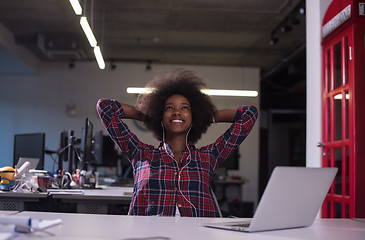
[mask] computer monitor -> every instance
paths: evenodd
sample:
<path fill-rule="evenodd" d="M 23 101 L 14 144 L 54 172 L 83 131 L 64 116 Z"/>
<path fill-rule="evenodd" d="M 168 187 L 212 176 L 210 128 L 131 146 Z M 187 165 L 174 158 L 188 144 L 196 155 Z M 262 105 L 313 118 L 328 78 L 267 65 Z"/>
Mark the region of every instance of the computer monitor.
<path fill-rule="evenodd" d="M 94 162 L 93 142 L 93 125 L 87 117 L 86 119 L 85 126 L 83 129 L 83 131 L 81 141 L 81 149 L 83 152 L 83 164 L 82 169 L 86 169 L 88 163 L 89 164 L 90 164 Z"/>
<path fill-rule="evenodd" d="M 58 169 L 63 170 L 63 163 L 64 161 L 68 161 L 68 131 L 62 131 L 60 134 L 60 144 L 58 152 Z"/>
<path fill-rule="evenodd" d="M 17 163 L 20 157 L 29 158 L 38 158 L 39 162 L 36 169 L 43 170 L 44 168 L 45 143 L 45 133 L 32 133 L 28 134 L 18 134 L 14 135 L 14 146 L 13 165 L 15 166 Z"/>
<path fill-rule="evenodd" d="M 239 159 L 240 157 L 239 150 L 237 147 L 237 149 L 233 151 L 222 165 L 219 166 L 222 167 L 223 167 L 227 169 L 228 170 L 239 170 Z"/>
<path fill-rule="evenodd" d="M 94 134 L 94 145 L 95 161 L 94 165 L 98 166 L 109 167 L 116 167 L 118 163 L 118 153 L 116 145 L 110 137 L 110 136 L 105 135 L 104 136 L 102 131 L 100 131 Z"/>

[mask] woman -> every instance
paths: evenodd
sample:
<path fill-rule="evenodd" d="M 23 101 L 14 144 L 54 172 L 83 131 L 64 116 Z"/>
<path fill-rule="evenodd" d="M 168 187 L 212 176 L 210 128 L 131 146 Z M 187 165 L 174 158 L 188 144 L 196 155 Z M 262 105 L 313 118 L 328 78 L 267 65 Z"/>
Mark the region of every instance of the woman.
<path fill-rule="evenodd" d="M 205 217 L 219 217 L 219 210 L 215 202 L 211 187 L 211 183 L 214 177 L 216 169 L 235 150 L 251 131 L 257 117 L 257 109 L 252 106 L 243 106 L 233 109 L 217 110 L 209 97 L 200 91 L 207 87 L 202 80 L 191 71 L 183 69 L 176 69 L 166 75 L 155 77 L 148 86 L 152 89 L 152 93 L 139 96 L 136 107 L 120 103 L 114 100 L 100 99 L 97 105 L 99 116 L 111 137 L 121 149 L 123 153 L 133 166 L 134 186 L 133 196 L 129 210 L 129 215 L 150 215 L 173 216 L 178 213 L 182 216 Z M 143 121 L 147 127 L 161 143 L 157 148 L 142 142 L 132 133 L 123 121 L 124 118 Z M 210 125 L 216 122 L 232 122 L 231 127 L 213 143 L 198 150 L 193 144 L 197 142 Z"/>

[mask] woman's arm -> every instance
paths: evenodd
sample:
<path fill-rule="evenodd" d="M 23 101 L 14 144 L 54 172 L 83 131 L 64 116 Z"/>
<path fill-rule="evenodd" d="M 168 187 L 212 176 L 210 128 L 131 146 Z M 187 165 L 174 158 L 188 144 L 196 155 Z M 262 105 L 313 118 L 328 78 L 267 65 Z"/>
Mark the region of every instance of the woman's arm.
<path fill-rule="evenodd" d="M 144 121 L 145 120 L 145 116 L 142 112 L 138 111 L 135 107 L 130 105 L 121 103 L 122 107 L 124 111 L 125 117 L 127 119 L 131 119 L 140 121 Z"/>
<path fill-rule="evenodd" d="M 108 99 L 100 99 L 97 104 L 97 110 L 101 120 L 110 136 L 114 141 L 118 145 L 129 161 L 133 161 L 135 155 L 139 153 L 139 149 L 144 146 L 144 143 L 139 140 L 136 135 L 132 133 L 128 127 L 122 120 L 127 118 L 132 119 L 143 119 L 143 114 L 139 113 L 133 106 L 122 104 L 114 100 Z"/>
<path fill-rule="evenodd" d="M 215 123 L 222 122 L 226 122 L 233 123 L 235 119 L 235 116 L 237 112 L 237 108 L 233 108 L 229 109 L 225 109 L 219 110 L 216 112 L 215 118 L 214 116 Z"/>
<path fill-rule="evenodd" d="M 213 170 L 214 169 L 227 159 L 230 154 L 241 144 L 251 131 L 258 116 L 257 107 L 244 105 L 237 108 L 220 110 L 216 112 L 216 122 L 227 122 L 232 121 L 233 123 L 228 130 L 224 133 L 212 144 L 207 146 L 207 149 L 209 149 L 213 161 L 210 163 L 214 166 Z"/>

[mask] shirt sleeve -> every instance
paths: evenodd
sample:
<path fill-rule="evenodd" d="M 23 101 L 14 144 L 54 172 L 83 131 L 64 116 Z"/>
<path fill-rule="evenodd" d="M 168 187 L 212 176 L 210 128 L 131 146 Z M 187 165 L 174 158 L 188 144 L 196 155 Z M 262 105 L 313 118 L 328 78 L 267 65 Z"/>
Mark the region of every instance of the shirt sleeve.
<path fill-rule="evenodd" d="M 113 140 L 120 148 L 130 162 L 134 157 L 145 144 L 140 141 L 135 134 L 131 132 L 126 124 L 121 120 L 125 118 L 124 110 L 122 106 L 119 102 L 115 100 L 105 99 L 100 99 L 97 104 L 96 108 L 100 118 L 103 124 L 110 136 Z"/>
<path fill-rule="evenodd" d="M 234 150 L 238 148 L 240 144 L 241 144 L 251 131 L 258 116 L 258 112 L 256 106 L 240 106 L 237 110 L 235 117 L 235 121 L 226 132 L 217 139 L 213 144 L 208 147 L 211 151 L 211 156 L 213 156 L 211 164 L 215 172 L 216 167 L 223 163 Z"/>

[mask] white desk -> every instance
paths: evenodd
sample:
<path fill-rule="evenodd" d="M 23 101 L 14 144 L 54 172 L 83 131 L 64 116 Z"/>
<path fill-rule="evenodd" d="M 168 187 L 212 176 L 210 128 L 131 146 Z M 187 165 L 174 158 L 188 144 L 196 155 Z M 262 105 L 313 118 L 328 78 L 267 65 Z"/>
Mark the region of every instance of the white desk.
<path fill-rule="evenodd" d="M 53 198 L 58 199 L 56 198 L 63 199 L 77 199 L 100 200 L 109 200 L 126 201 L 130 201 L 132 197 L 133 191 L 133 187 L 104 187 L 106 188 L 94 189 L 77 189 L 73 190 L 61 189 L 48 189 L 49 193 Z"/>
<path fill-rule="evenodd" d="M 219 218 L 197 218 L 165 217 L 130 216 L 112 215 L 56 213 L 36 212 L 22 212 L 18 215 L 28 216 L 34 219 L 53 219 L 60 218 L 64 221 L 61 225 L 48 229 L 54 236 L 47 235 L 46 233 L 38 232 L 30 234 L 25 234 L 22 239 L 39 239 L 42 235 L 44 239 L 90 239 L 131 239 L 178 240 L 237 240 L 283 240 L 295 239 L 306 240 L 365 240 L 365 222 L 356 220 L 346 219 L 317 219 L 311 227 L 286 230 L 273 231 L 254 233 L 246 233 L 215 229 L 207 228 L 200 225 L 212 221 L 231 221 L 235 219 Z"/>
<path fill-rule="evenodd" d="M 132 187 L 108 187 L 100 189 L 90 189 L 68 190 L 63 189 L 57 190 L 49 190 L 49 194 L 51 195 L 52 199 L 59 199 L 63 202 L 77 203 L 77 213 L 88 213 L 107 214 L 108 210 L 108 204 L 123 204 L 129 206 L 131 199 L 132 199 L 133 189 Z"/>
<path fill-rule="evenodd" d="M 7 210 L 4 211 L 0 210 L 0 215 L 12 215 L 18 213 L 20 212 L 18 211 L 5 211 Z"/>

